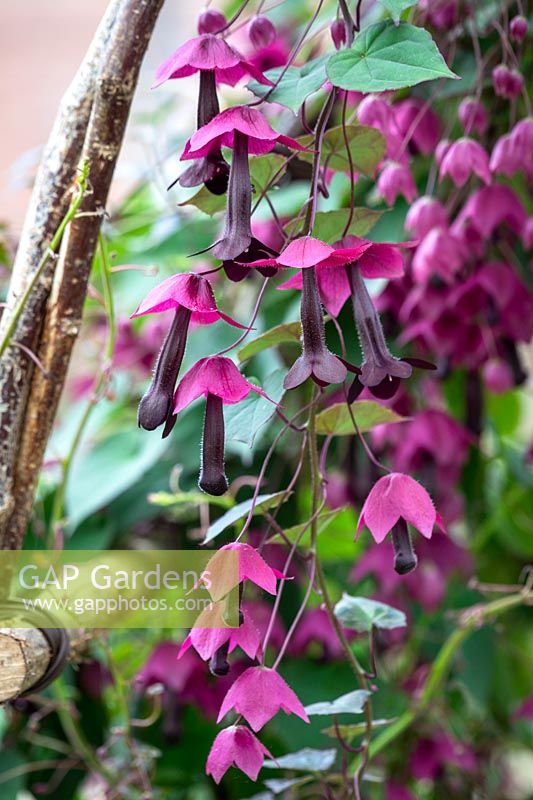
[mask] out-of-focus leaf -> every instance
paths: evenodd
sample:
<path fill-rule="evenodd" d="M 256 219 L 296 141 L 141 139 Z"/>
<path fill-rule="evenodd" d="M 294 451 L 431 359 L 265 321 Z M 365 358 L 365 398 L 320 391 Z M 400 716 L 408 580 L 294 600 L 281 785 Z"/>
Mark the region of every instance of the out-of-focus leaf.
<path fill-rule="evenodd" d="M 331 726 L 322 730 L 323 734 L 335 739 L 338 739 L 338 732 L 346 741 L 350 741 L 357 736 L 362 735 L 366 732 L 367 725 L 365 721 L 360 723 L 340 725 L 336 726 Z M 372 729 L 386 726 L 395 721 L 395 717 L 391 719 L 377 719 L 372 721 Z"/>
<path fill-rule="evenodd" d="M 250 161 L 250 175 L 255 194 L 259 196 L 277 174 L 276 182 L 280 179 L 283 173 L 284 157 L 280 155 L 272 153 L 264 156 L 252 157 Z M 209 216 L 213 215 L 224 210 L 226 205 L 226 195 L 214 195 L 203 185 L 199 191 L 190 198 L 180 204 L 180 206 L 193 206 Z"/>
<path fill-rule="evenodd" d="M 267 331 L 249 342 L 240 349 L 237 354 L 239 361 L 243 362 L 264 350 L 282 343 L 292 342 L 299 343 L 301 335 L 301 322 L 292 322 L 279 325 Z"/>
<path fill-rule="evenodd" d="M 264 781 L 265 785 L 276 795 L 286 791 L 288 789 L 303 785 L 311 780 L 311 776 L 305 776 L 305 777 L 286 779 L 270 779 Z M 260 795 L 249 799 L 251 800 L 260 800 Z"/>
<path fill-rule="evenodd" d="M 328 168 L 344 172 L 348 172 L 350 168 L 350 162 L 345 142 L 348 141 L 352 164 L 355 172 L 360 172 L 370 177 L 374 176 L 375 170 L 380 161 L 384 158 L 386 147 L 385 139 L 379 131 L 374 128 L 361 125 L 347 125 L 344 130 L 341 125 L 328 130 L 324 136 L 322 150 L 322 163 L 327 163 Z M 308 134 L 297 139 L 301 144 L 307 147 L 312 146 L 313 137 Z M 298 154 L 298 158 L 303 160 L 312 161 L 313 157 L 312 153 L 303 152 Z"/>
<path fill-rule="evenodd" d="M 399 610 L 380 602 L 361 597 L 354 597 L 344 593 L 342 598 L 336 605 L 334 610 L 337 618 L 345 627 L 358 632 L 368 632 L 374 627 L 385 629 L 393 629 L 406 626 L 406 615 Z"/>
<path fill-rule="evenodd" d="M 272 92 L 270 87 L 252 80 L 247 86 L 256 96 L 263 97 L 268 93 L 268 101 L 277 103 L 286 107 L 297 113 L 301 106 L 308 96 L 319 90 L 326 80 L 326 70 L 325 66 L 329 56 L 324 55 L 309 61 L 301 67 L 292 66 L 286 69 L 280 67 L 268 70 L 265 74 L 273 83 L 277 82 L 284 69 L 284 74 L 276 88 Z"/>
<path fill-rule="evenodd" d="M 316 715 L 321 716 L 345 713 L 362 713 L 367 699 L 370 695 L 370 692 L 363 690 L 355 690 L 355 691 L 345 694 L 332 701 L 324 701 L 314 703 L 305 707 L 305 710 L 308 716 L 312 716 Z"/>
<path fill-rule="evenodd" d="M 284 541 L 288 540 L 292 542 L 298 540 L 301 545 L 309 544 L 309 524 L 304 522 L 298 525 L 287 528 L 284 532 L 283 539 L 280 534 L 275 534 L 268 542 Z M 319 535 L 329 528 L 331 523 L 346 511 L 348 507 L 342 507 L 336 509 L 323 512 L 317 517 L 317 534 Z M 301 539 L 302 532 L 307 529 L 306 533 Z"/>
<path fill-rule="evenodd" d="M 398 22 L 403 11 L 417 4 L 418 0 L 378 0 L 389 12 L 395 21 Z"/>
<path fill-rule="evenodd" d="M 120 431 L 100 440 L 89 450 L 80 454 L 75 460 L 70 474 L 65 497 L 67 513 L 71 528 L 75 528 L 80 522 L 94 512 L 102 508 L 139 480 L 150 467 L 161 457 L 168 445 L 167 441 L 136 428 Z"/>
<path fill-rule="evenodd" d="M 286 369 L 278 369 L 273 372 L 264 380 L 262 388 L 271 400 L 251 391 L 247 398 L 237 404 L 226 406 L 224 410 L 226 441 L 236 440 L 244 443 L 252 448 L 257 433 L 276 412 L 276 403 L 280 402 L 284 394 L 283 382 L 286 374 Z"/>
<path fill-rule="evenodd" d="M 342 237 L 350 212 L 348 208 L 316 213 L 313 235 L 317 238 L 331 244 Z M 382 212 L 361 207 L 362 208 L 354 208 L 351 221 L 346 235 L 364 236 L 371 230 L 381 217 Z M 286 232 L 292 236 L 302 224 L 295 219 L 285 227 Z"/>
<path fill-rule="evenodd" d="M 185 505 L 198 505 L 203 503 L 207 503 L 225 508 L 230 508 L 234 506 L 234 501 L 232 497 L 223 495 L 219 497 L 205 494 L 206 493 L 192 491 L 172 493 L 172 492 L 161 491 L 153 493 L 148 496 L 148 501 L 152 504 L 167 508 Z"/>
<path fill-rule="evenodd" d="M 4 747 L 0 753 L 0 775 L 21 767 L 21 771 L 11 779 L 2 781 L 2 800 L 16 800 L 22 796 L 22 791 L 25 785 L 25 774 L 24 767 L 27 763 L 27 759 L 22 756 L 18 751 Z"/>
<path fill-rule="evenodd" d="M 230 526 L 247 517 L 252 507 L 253 498 L 251 498 L 238 504 L 229 510 L 211 525 L 208 529 L 203 544 L 207 544 Z M 254 515 L 262 514 L 265 511 L 285 501 L 288 497 L 289 493 L 282 491 L 276 493 L 264 495 L 259 495 L 256 499 L 253 510 Z"/>
<path fill-rule="evenodd" d="M 378 92 L 409 87 L 435 78 L 453 78 L 457 77 L 448 67 L 431 36 L 425 29 L 403 23 L 398 25 L 388 22 L 380 22 L 366 28 L 358 34 L 351 48 L 345 49 L 332 56 L 327 65 L 327 74 L 333 85 L 347 90 L 365 92 Z"/>
<path fill-rule="evenodd" d="M 403 422 L 408 419 L 401 416 L 389 408 L 371 400 L 362 400 L 351 403 L 351 410 L 360 432 L 367 432 L 382 424 Z M 319 434 L 330 435 L 354 435 L 355 431 L 349 409 L 346 403 L 337 403 L 319 413 L 316 418 L 316 429 Z"/>
<path fill-rule="evenodd" d="M 312 748 L 303 748 L 305 749 L 279 757 L 276 761 L 270 760 L 265 760 L 263 767 L 276 769 L 279 768 L 299 770 L 318 772 L 327 770 L 331 768 L 335 761 L 336 753 L 336 749 L 325 749 L 321 750 Z"/>

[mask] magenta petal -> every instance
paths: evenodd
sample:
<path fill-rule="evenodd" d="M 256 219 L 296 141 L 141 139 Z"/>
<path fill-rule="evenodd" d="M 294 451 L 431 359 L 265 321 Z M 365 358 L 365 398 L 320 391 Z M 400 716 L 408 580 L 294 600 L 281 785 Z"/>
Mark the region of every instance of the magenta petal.
<path fill-rule="evenodd" d="M 401 277 L 404 273 L 404 263 L 402 254 L 396 246 L 389 244 L 373 244 L 361 257 L 358 263 L 360 269 L 363 276 L 368 279 L 385 278 L 394 278 Z"/>
<path fill-rule="evenodd" d="M 235 542 L 224 546 L 219 550 L 235 550 L 239 552 L 239 581 L 250 580 L 258 586 L 271 594 L 276 595 L 276 573 L 266 562 L 258 552 L 250 545 L 243 543 Z"/>
<path fill-rule="evenodd" d="M 305 236 L 292 241 L 280 254 L 276 260 L 279 265 L 289 267 L 307 268 L 314 266 L 325 259 L 335 251 L 333 247 L 311 236 Z"/>
<path fill-rule="evenodd" d="M 237 403 L 247 397 L 250 391 L 254 391 L 265 397 L 268 397 L 262 390 L 245 379 L 236 366 L 229 358 L 217 356 L 201 359 L 184 375 L 177 388 L 174 398 L 174 414 L 178 413 L 199 397 L 206 396 L 210 393 L 222 399 L 224 403 L 229 404 Z"/>
<path fill-rule="evenodd" d="M 422 533 L 426 538 L 430 538 L 437 519 L 437 515 L 432 500 L 427 492 L 419 483 L 409 476 L 399 473 L 392 473 L 379 479 L 370 492 L 363 506 L 358 526 L 358 532 L 366 525 L 371 532 L 376 542 L 380 543 L 398 520 L 401 517 Z"/>
<path fill-rule="evenodd" d="M 288 714 L 293 713 L 305 721 L 309 722 L 306 712 L 298 697 L 275 670 L 263 667 L 251 667 L 241 674 L 230 688 L 224 699 L 219 712 L 218 722 L 233 708 L 247 720 L 254 731 L 258 731 L 282 709 Z"/>
<path fill-rule="evenodd" d="M 271 754 L 246 726 L 234 725 L 219 732 L 214 741 L 207 759 L 206 768 L 206 774 L 212 776 L 217 785 L 228 769 L 233 765 L 237 767 L 253 781 L 257 780 L 258 775 L 263 763 L 265 755 L 272 759 Z"/>

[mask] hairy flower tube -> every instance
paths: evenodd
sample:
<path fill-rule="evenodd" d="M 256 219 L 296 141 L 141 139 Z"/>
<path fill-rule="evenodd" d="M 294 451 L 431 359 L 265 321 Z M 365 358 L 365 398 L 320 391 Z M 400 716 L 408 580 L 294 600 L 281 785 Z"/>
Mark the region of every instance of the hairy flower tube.
<path fill-rule="evenodd" d="M 205 33 L 190 40 L 180 47 L 157 68 L 154 88 L 169 80 L 187 77 L 197 72 L 200 72 L 200 79 L 197 112 L 197 125 L 198 129 L 208 124 L 220 111 L 216 88 L 217 82 L 234 85 L 247 75 L 264 84 L 272 83 L 255 66 L 247 61 L 232 47 L 224 40 L 210 33 Z M 192 187 L 204 183 L 213 194 L 224 194 L 228 185 L 229 167 L 218 147 L 199 159 L 180 176 L 179 183 L 184 187 Z"/>
<path fill-rule="evenodd" d="M 419 359 L 398 359 L 391 354 L 386 343 L 380 319 L 364 282 L 363 275 L 354 263 L 346 268 L 348 279 L 350 283 L 353 312 L 360 341 L 363 357 L 360 375 L 355 378 L 348 395 L 348 399 L 351 403 L 359 394 L 363 387 L 367 387 L 378 398 L 389 398 L 395 394 L 401 379 L 406 379 L 411 376 L 413 365 L 425 369 L 434 369 L 433 365 Z"/>
<path fill-rule="evenodd" d="M 158 357 L 151 383 L 139 404 L 138 417 L 139 426 L 147 430 L 154 430 L 172 417 L 172 402 L 175 386 L 185 351 L 190 322 L 198 324 L 211 324 L 221 319 L 236 327 L 244 327 L 227 315 L 218 310 L 211 285 L 205 277 L 191 273 L 173 275 L 152 289 L 138 307 L 132 317 L 140 316 L 174 310 L 174 316 Z M 167 427 L 163 435 L 167 435 L 171 430 Z"/>
<path fill-rule="evenodd" d="M 299 150 L 306 149 L 293 139 L 278 133 L 272 129 L 261 112 L 253 108 L 244 106 L 235 106 L 222 112 L 194 134 L 186 144 L 181 160 L 188 160 L 206 157 L 223 146 L 233 148 L 233 158 L 230 171 L 227 200 L 225 225 L 222 237 L 213 248 L 213 254 L 222 261 L 237 260 L 239 256 L 247 251 L 252 242 L 251 219 L 251 208 L 252 190 L 249 170 L 248 155 L 268 154 L 278 143 Z"/>
<path fill-rule="evenodd" d="M 223 410 L 223 404 L 235 404 L 246 398 L 251 390 L 268 397 L 260 388 L 247 381 L 230 358 L 215 356 L 201 359 L 186 373 L 178 385 L 174 398 L 174 416 L 200 397 L 205 395 L 206 403 L 202 444 L 201 469 L 198 486 L 207 493 L 215 496 L 224 494 L 228 487 L 224 466 L 225 432 Z"/>

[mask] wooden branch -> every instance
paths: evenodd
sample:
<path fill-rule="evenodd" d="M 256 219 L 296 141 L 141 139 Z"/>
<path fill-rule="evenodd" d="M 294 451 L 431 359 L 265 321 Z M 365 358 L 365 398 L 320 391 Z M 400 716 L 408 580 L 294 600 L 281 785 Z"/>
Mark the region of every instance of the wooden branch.
<path fill-rule="evenodd" d="M 141 63 L 164 0 L 114 0 L 106 14 L 84 63 L 63 103 L 47 147 L 25 226 L 25 230 L 15 264 L 10 298 L 19 296 L 66 210 L 70 201 L 68 188 L 73 185 L 79 161 L 89 161 L 89 179 L 92 191 L 84 198 L 80 215 L 70 226 L 64 238 L 58 259 L 42 279 L 18 325 L 14 340 L 34 350 L 47 373 L 32 368 L 31 362 L 20 347 L 11 347 L 4 358 L 0 375 L 0 441 L 0 548 L 20 549 L 31 512 L 36 483 L 63 386 L 73 346 L 79 331 L 89 275 L 108 193 L 124 133 Z M 53 199 L 45 204 L 46 214 L 40 208 L 51 189 Z M 70 116 L 66 134 L 62 129 Z"/>
<path fill-rule="evenodd" d="M 50 649 L 44 636 L 38 628 L 0 628 L 0 703 L 14 699 L 33 685 L 41 678 L 47 670 L 50 658 Z"/>

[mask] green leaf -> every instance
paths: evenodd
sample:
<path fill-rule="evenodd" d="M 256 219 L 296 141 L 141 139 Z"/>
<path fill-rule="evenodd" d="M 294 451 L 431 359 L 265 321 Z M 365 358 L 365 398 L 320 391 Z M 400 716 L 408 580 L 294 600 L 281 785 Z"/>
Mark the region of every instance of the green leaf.
<path fill-rule="evenodd" d="M 276 183 L 282 176 L 285 160 L 283 156 L 275 154 L 269 154 L 264 156 L 252 157 L 250 161 L 250 176 L 255 193 L 258 197 L 266 188 L 277 173 Z M 226 205 L 226 195 L 213 195 L 203 185 L 198 192 L 190 198 L 178 205 L 182 206 L 194 206 L 207 215 L 212 216 L 224 210 Z"/>
<path fill-rule="evenodd" d="M 417 4 L 419 0 L 378 0 L 389 12 L 395 21 L 398 22 L 403 11 Z"/>
<path fill-rule="evenodd" d="M 361 432 L 367 432 L 382 424 L 389 423 L 397 423 L 407 421 L 407 417 L 402 417 L 392 410 L 374 401 L 367 400 L 353 402 L 350 408 L 358 427 Z M 317 433 L 325 435 L 353 435 L 355 431 L 349 409 L 346 403 L 339 403 L 331 406 L 318 414 L 316 418 L 316 427 Z"/>
<path fill-rule="evenodd" d="M 336 605 L 334 611 L 337 618 L 345 627 L 358 632 L 368 632 L 374 627 L 382 629 L 393 629 L 406 626 L 406 617 L 403 612 L 380 602 L 361 597 L 354 597 L 344 593 L 342 598 Z"/>
<path fill-rule="evenodd" d="M 422 82 L 439 78 L 458 78 L 447 66 L 434 41 L 426 30 L 404 23 L 397 26 L 390 22 L 382 22 L 370 26 L 359 33 L 351 48 L 343 50 L 332 56 L 327 65 L 327 74 L 333 85 L 348 90 L 367 92 L 379 92 L 413 86 Z"/>
<path fill-rule="evenodd" d="M 284 73 L 279 85 L 270 93 L 271 87 L 252 81 L 246 87 L 256 95 L 261 98 L 268 94 L 268 100 L 284 106 L 297 113 L 308 96 L 320 89 L 326 80 L 326 62 L 330 56 L 324 55 L 309 61 L 301 67 L 290 66 Z M 275 84 L 285 68 L 280 67 L 268 70 L 265 74 Z"/>
<path fill-rule="evenodd" d="M 279 757 L 276 761 L 270 760 L 265 760 L 263 767 L 276 769 L 279 768 L 309 771 L 317 772 L 329 770 L 335 762 L 336 754 L 336 749 L 326 749 L 322 750 L 311 748 L 304 748 L 302 750 Z"/>
<path fill-rule="evenodd" d="M 343 172 L 348 172 L 350 168 L 350 161 L 347 150 L 346 141 L 348 142 L 352 165 L 355 171 L 373 178 L 377 165 L 385 157 L 386 143 L 381 133 L 374 128 L 361 125 L 346 125 L 344 131 L 342 125 L 329 129 L 326 133 L 323 140 L 321 161 L 331 169 Z M 313 147 L 314 136 L 307 135 L 297 139 L 304 147 Z M 300 152 L 297 157 L 302 160 L 312 162 L 313 158 L 313 152 Z"/>
<path fill-rule="evenodd" d="M 229 510 L 212 524 L 208 529 L 203 544 L 206 544 L 210 542 L 226 529 L 247 517 L 252 507 L 253 497 L 238 504 Z M 285 501 L 290 494 L 285 491 L 281 491 L 273 494 L 261 495 L 257 497 L 254 505 L 253 514 L 257 515 Z"/>
<path fill-rule="evenodd" d="M 288 789 L 304 785 L 312 780 L 312 776 L 303 776 L 303 777 L 284 779 L 270 779 L 264 781 L 265 785 L 275 794 L 280 794 L 287 791 Z M 249 800 L 261 800 L 261 795 L 255 795 Z M 263 800 L 267 800 L 266 796 Z"/>
<path fill-rule="evenodd" d="M 260 429 L 276 412 L 275 404 L 280 402 L 284 394 L 283 384 L 286 373 L 286 369 L 278 369 L 273 372 L 264 380 L 262 388 L 271 400 L 251 391 L 247 398 L 237 404 L 227 406 L 224 410 L 226 441 L 236 440 L 244 443 L 252 448 L 256 436 Z"/>
<path fill-rule="evenodd" d="M 284 530 L 284 538 L 279 534 L 275 534 L 269 539 L 269 543 L 288 540 L 294 542 L 298 540 L 300 545 L 304 545 L 308 544 L 310 534 L 308 523 L 303 523 L 293 526 Z M 317 535 L 319 535 L 329 528 L 330 524 L 345 512 L 350 506 L 344 506 L 339 508 L 322 512 L 317 519 Z M 303 531 L 306 531 L 304 536 L 302 538 Z"/>
<path fill-rule="evenodd" d="M 282 343 L 292 342 L 299 343 L 301 335 L 301 324 L 299 321 L 279 325 L 262 334 L 249 342 L 240 349 L 237 354 L 238 358 L 241 363 L 264 350 Z"/>
<path fill-rule="evenodd" d="M 92 513 L 104 507 L 138 481 L 162 456 L 168 446 L 168 442 L 137 428 L 133 428 L 112 434 L 100 440 L 88 451 L 82 452 L 75 458 L 66 491 L 66 506 L 69 525 L 72 529 Z"/>
<path fill-rule="evenodd" d="M 305 707 L 305 710 L 308 716 L 312 716 L 317 715 L 321 716 L 338 714 L 343 713 L 362 713 L 367 699 L 370 695 L 370 692 L 363 690 L 356 690 L 339 697 L 333 701 L 324 701 L 315 703 Z"/>
<path fill-rule="evenodd" d="M 233 499 L 229 496 L 223 496 L 217 497 L 194 491 L 173 493 L 164 491 L 148 494 L 148 502 L 154 505 L 169 508 L 184 505 L 198 505 L 207 503 L 225 508 L 231 508 L 234 504 Z"/>
<path fill-rule="evenodd" d="M 345 741 L 350 741 L 356 737 L 356 736 L 365 734 L 367 727 L 366 721 L 361 723 L 349 724 L 335 726 L 331 726 L 320 731 L 331 738 L 338 739 L 339 732 Z M 395 721 L 395 717 L 391 719 L 377 719 L 372 721 L 372 729 L 386 726 Z"/>

